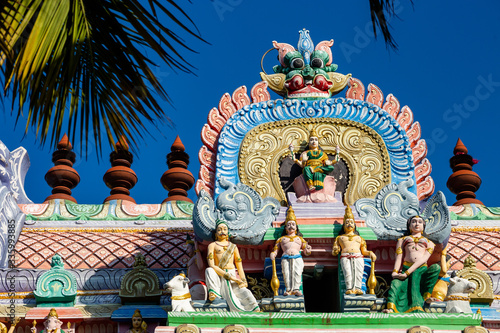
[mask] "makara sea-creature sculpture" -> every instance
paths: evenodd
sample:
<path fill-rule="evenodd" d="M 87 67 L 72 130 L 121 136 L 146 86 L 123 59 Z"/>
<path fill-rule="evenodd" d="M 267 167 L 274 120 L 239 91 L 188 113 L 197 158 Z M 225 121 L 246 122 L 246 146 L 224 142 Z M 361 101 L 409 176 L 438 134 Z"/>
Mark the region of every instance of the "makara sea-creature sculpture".
<path fill-rule="evenodd" d="M 227 222 L 232 242 L 239 244 L 257 245 L 261 243 L 264 235 L 279 212 L 280 204 L 278 200 L 271 197 L 261 198 L 255 190 L 248 186 L 240 183 L 236 185 L 226 180 L 222 177 L 219 181 L 219 185 L 226 190 L 218 196 L 215 203 L 209 194 L 201 190 L 199 196 L 194 208 L 193 215 L 193 226 L 196 236 L 204 240 L 213 240 L 213 234 L 217 220 L 223 220 Z"/>
<path fill-rule="evenodd" d="M 406 229 L 406 225 L 408 218 L 417 215 L 421 216 L 426 222 L 425 235 L 438 245 L 447 240 L 451 232 L 451 225 L 449 213 L 444 194 L 439 191 L 432 198 L 428 200 L 423 211 L 420 212 L 419 202 L 416 195 L 408 190 L 413 184 L 413 180 L 411 178 L 398 184 L 393 183 L 386 186 L 372 199 L 367 198 L 356 201 L 355 206 L 361 218 L 365 219 L 368 226 L 372 228 L 378 239 L 385 240 L 395 240 L 402 236 Z"/>

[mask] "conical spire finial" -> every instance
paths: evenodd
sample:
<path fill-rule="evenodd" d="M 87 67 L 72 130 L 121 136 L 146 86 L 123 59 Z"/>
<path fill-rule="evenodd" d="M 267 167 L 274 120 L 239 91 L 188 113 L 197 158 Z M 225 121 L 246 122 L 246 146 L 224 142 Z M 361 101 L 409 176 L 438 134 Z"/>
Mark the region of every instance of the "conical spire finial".
<path fill-rule="evenodd" d="M 179 136 L 177 134 L 176 140 L 175 138 L 174 142 L 171 147 L 171 151 L 174 152 L 184 152 L 185 150 L 185 148 Z"/>
<path fill-rule="evenodd" d="M 115 145 L 115 151 L 112 151 L 110 155 L 111 168 L 107 170 L 103 177 L 103 179 L 107 187 L 111 188 L 110 195 L 103 201 L 106 202 L 112 200 L 127 200 L 135 203 L 135 200 L 130 195 L 130 189 L 134 187 L 138 180 L 137 176 L 133 170 L 130 167 L 133 162 L 133 155 L 128 151 L 129 147 L 125 137 L 122 136 Z"/>
<path fill-rule="evenodd" d="M 72 150 L 72 146 L 66 133 L 65 133 L 60 141 L 57 146 L 58 149 L 61 149 Z"/>
<path fill-rule="evenodd" d="M 44 200 L 47 201 L 57 199 L 69 200 L 76 203 L 77 203 L 76 199 L 71 196 L 72 192 L 71 190 L 77 186 L 80 181 L 80 177 L 77 171 L 72 167 L 75 161 L 76 154 L 72 150 L 72 146 L 66 134 L 65 133 L 57 146 L 58 149 L 52 154 L 52 161 L 55 165 L 45 174 L 45 179 L 49 186 L 53 188 L 51 195 Z"/>
<path fill-rule="evenodd" d="M 467 148 L 465 146 L 461 140 L 462 139 L 458 138 L 456 145 L 453 152 L 454 155 L 461 154 L 467 154 L 468 152 Z"/>
<path fill-rule="evenodd" d="M 115 145 L 116 149 L 116 151 L 123 150 L 123 151 L 127 151 L 129 150 L 129 146 L 127 141 L 125 137 L 125 136 L 122 135 L 118 141 L 117 141 Z"/>
<path fill-rule="evenodd" d="M 160 180 L 164 188 L 169 191 L 168 196 L 163 202 L 170 201 L 184 201 L 193 202 L 187 196 L 187 192 L 194 184 L 195 180 L 191 172 L 187 168 L 189 161 L 189 155 L 185 152 L 185 148 L 179 136 L 177 136 L 171 147 L 171 152 L 167 156 L 167 164 L 169 169 L 162 176 Z"/>
<path fill-rule="evenodd" d="M 481 184 L 481 179 L 472 169 L 473 165 L 477 162 L 469 155 L 466 147 L 459 138 L 453 152 L 454 156 L 450 160 L 450 166 L 453 171 L 452 175 L 448 178 L 447 186 L 452 193 L 456 194 L 457 201 L 453 204 L 455 206 L 467 204 L 477 204 L 484 205 L 481 201 L 476 199 L 476 195 L 475 193 L 479 188 Z"/>

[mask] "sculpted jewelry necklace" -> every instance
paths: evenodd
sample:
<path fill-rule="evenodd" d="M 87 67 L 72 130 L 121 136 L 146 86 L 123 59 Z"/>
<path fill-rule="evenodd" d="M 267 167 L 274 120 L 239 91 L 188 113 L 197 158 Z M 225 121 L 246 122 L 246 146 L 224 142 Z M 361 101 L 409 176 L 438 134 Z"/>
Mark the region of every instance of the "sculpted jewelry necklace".
<path fill-rule="evenodd" d="M 349 238 L 349 242 L 350 240 L 351 242 L 356 235 L 354 234 L 352 235 L 345 235 Z"/>
<path fill-rule="evenodd" d="M 415 244 L 416 244 L 418 243 L 420 239 L 424 238 L 424 236 L 417 237 L 411 236 L 410 236 Z"/>
<path fill-rule="evenodd" d="M 224 251 L 226 251 L 229 245 L 225 245 L 219 244 L 217 241 L 215 242 L 217 245 L 222 247 Z"/>
<path fill-rule="evenodd" d="M 417 247 L 416 246 L 420 239 L 424 238 L 424 236 L 416 237 L 410 235 L 410 236 L 414 243 L 413 248 L 415 250 L 417 250 Z"/>
<path fill-rule="evenodd" d="M 311 150 L 311 154 L 313 157 L 317 157 L 320 153 L 320 151 L 318 150 Z"/>

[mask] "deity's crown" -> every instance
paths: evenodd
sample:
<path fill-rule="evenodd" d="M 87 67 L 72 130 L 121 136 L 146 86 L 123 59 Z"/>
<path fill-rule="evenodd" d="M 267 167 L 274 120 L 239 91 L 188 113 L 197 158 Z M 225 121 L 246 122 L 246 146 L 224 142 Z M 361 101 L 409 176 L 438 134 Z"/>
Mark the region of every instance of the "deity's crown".
<path fill-rule="evenodd" d="M 290 207 L 288 208 L 286 217 L 285 222 L 289 221 L 293 220 L 291 221 L 296 221 L 296 217 L 293 209 L 292 206 L 288 206 Z"/>
<path fill-rule="evenodd" d="M 142 317 L 142 316 L 139 309 L 136 309 L 132 317 L 132 318 L 137 317 L 143 318 Z"/>
<path fill-rule="evenodd" d="M 58 315 L 55 308 L 51 308 L 49 312 L 48 317 L 53 317 L 58 318 Z"/>
<path fill-rule="evenodd" d="M 178 275 L 184 278 L 186 278 L 186 275 L 183 273 L 181 273 Z"/>
<path fill-rule="evenodd" d="M 315 128 L 313 128 L 310 132 L 309 138 L 314 137 L 320 138 L 319 137 L 317 133 Z"/>
<path fill-rule="evenodd" d="M 345 211 L 344 220 L 343 218 L 344 222 L 348 219 L 353 219 L 354 221 L 354 216 L 351 209 L 349 205 L 347 205 Z"/>

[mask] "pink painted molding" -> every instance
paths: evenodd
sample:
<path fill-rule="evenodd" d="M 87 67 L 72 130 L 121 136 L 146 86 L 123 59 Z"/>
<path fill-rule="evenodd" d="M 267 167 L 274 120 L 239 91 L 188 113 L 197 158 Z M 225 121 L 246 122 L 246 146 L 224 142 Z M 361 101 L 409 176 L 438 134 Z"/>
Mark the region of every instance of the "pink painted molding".
<path fill-rule="evenodd" d="M 396 116 L 399 114 L 400 110 L 400 104 L 398 100 L 391 94 L 390 94 L 386 97 L 386 101 L 384 104 L 382 108 L 388 112 L 392 117 L 396 119 Z"/>
<path fill-rule="evenodd" d="M 417 182 L 418 183 L 424 180 L 426 178 L 425 177 L 429 176 L 432 170 L 432 166 L 427 158 L 424 158 L 415 168 L 415 174 Z"/>
<path fill-rule="evenodd" d="M 121 208 L 127 215 L 132 216 L 138 216 L 142 214 L 148 217 L 152 217 L 156 215 L 160 212 L 161 208 L 161 204 L 141 204 L 139 205 L 127 200 L 122 200 Z"/>
<path fill-rule="evenodd" d="M 200 163 L 205 166 L 211 171 L 215 171 L 216 159 L 216 155 L 205 146 L 203 146 L 200 150 L 198 155 Z"/>
<path fill-rule="evenodd" d="M 251 91 L 252 104 L 253 103 L 258 103 L 267 101 L 271 98 L 269 93 L 267 89 L 268 85 L 267 82 L 263 81 L 254 85 Z"/>
<path fill-rule="evenodd" d="M 49 203 L 44 203 L 40 204 L 18 204 L 19 207 L 22 212 L 26 214 L 37 215 L 41 215 L 46 211 L 49 206 Z"/>
<path fill-rule="evenodd" d="M 351 77 L 349 80 L 349 84 L 348 85 L 349 87 L 346 92 L 346 98 L 348 98 L 360 100 L 364 100 L 365 93 L 365 89 L 364 86 L 361 81 L 355 78 Z"/>
<path fill-rule="evenodd" d="M 366 97 L 366 101 L 376 105 L 380 107 L 382 107 L 383 98 L 383 94 L 379 87 L 371 83 L 368 86 L 368 94 Z"/>
<path fill-rule="evenodd" d="M 371 83 L 368 86 L 368 93 L 365 100 L 365 88 L 362 82 L 358 79 L 354 78 L 349 78 L 349 87 L 346 92 L 346 98 L 356 99 L 369 102 L 378 106 L 385 110 L 393 118 L 400 124 L 407 134 L 414 159 L 415 170 L 417 183 L 417 194 L 419 201 L 429 197 L 434 193 L 435 185 L 433 180 L 430 175 L 432 168 L 430 163 L 426 157 L 428 150 L 425 140 L 421 139 L 421 128 L 419 122 L 415 122 L 413 113 L 407 105 L 400 108 L 400 103 L 396 97 L 392 94 L 387 95 L 385 102 L 382 105 L 383 99 L 383 94 L 380 88 Z"/>
<path fill-rule="evenodd" d="M 242 109 L 245 105 L 249 105 L 251 102 L 250 98 L 247 94 L 247 90 L 246 86 L 241 86 L 234 91 L 232 95 L 232 101 L 236 108 L 236 110 Z"/>
<path fill-rule="evenodd" d="M 465 210 L 465 206 L 461 205 L 459 206 L 450 206 L 448 207 L 449 211 L 454 212 L 456 214 L 458 214 Z"/>

